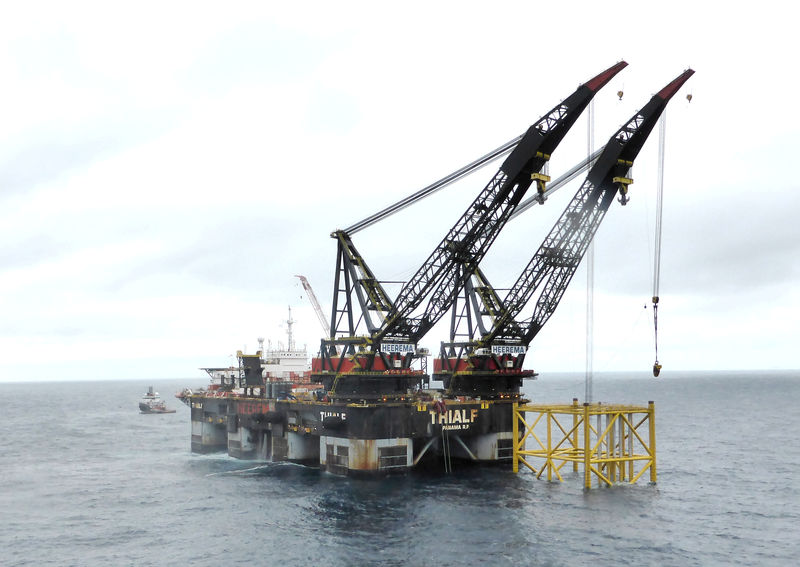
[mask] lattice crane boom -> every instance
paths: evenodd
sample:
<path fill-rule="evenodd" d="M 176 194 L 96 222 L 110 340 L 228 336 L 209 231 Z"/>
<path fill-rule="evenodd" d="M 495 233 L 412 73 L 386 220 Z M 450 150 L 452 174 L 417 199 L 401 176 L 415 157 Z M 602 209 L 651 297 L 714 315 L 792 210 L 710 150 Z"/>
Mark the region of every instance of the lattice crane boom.
<path fill-rule="evenodd" d="M 480 343 L 490 343 L 496 340 L 527 345 L 553 313 L 615 196 L 619 193 L 622 204 L 627 203 L 627 190 L 632 181 L 628 176 L 632 164 L 670 99 L 695 71 L 688 69 L 660 91 L 638 112 L 612 136 L 582 185 L 503 301 L 503 311 L 497 318 L 490 332 L 481 337 Z M 545 286 L 537 300 L 533 315 L 523 322 L 514 320 L 541 285 Z"/>
<path fill-rule="evenodd" d="M 621 61 L 579 87 L 575 92 L 532 125 L 502 165 L 497 173 L 419 269 L 404 285 L 388 313 L 380 329 L 371 336 L 376 343 L 384 339 L 405 341 L 415 343 L 438 321 L 451 305 L 465 282 L 468 273 L 478 265 L 530 186 L 535 183 L 540 194 L 544 193 L 547 177 L 539 173 L 552 153 L 599 89 L 605 85 L 628 64 Z M 423 303 L 427 296 L 429 300 L 421 315 L 411 316 L 412 312 Z"/>
<path fill-rule="evenodd" d="M 330 337 L 330 325 L 326 319 L 321 307 L 313 290 L 313 289 L 305 276 L 301 275 L 295 275 L 300 281 L 308 296 L 322 329 L 324 332 L 326 337 Z"/>
<path fill-rule="evenodd" d="M 446 311 L 467 276 L 456 275 L 456 265 L 477 265 L 529 187 L 535 182 L 541 195 L 549 178 L 538 173 L 597 91 L 610 81 L 628 63 L 620 62 L 592 78 L 528 129 L 526 133 L 410 197 L 353 226 L 356 231 L 387 216 L 459 177 L 502 155 L 513 147 L 495 176 L 478 196 L 426 261 L 404 286 L 395 300 L 391 299 L 355 247 L 348 231 L 336 230 L 331 236 L 338 240 L 337 266 L 332 307 L 330 340 L 322 348 L 332 353 L 331 343 L 354 345 L 376 352 L 382 342 L 391 341 L 414 345 Z M 427 297 L 431 298 L 423 314 L 417 318 L 410 315 Z M 366 334 L 356 336 L 362 323 L 366 328 Z"/>
<path fill-rule="evenodd" d="M 468 272 L 462 312 L 457 316 L 454 311 L 450 342 L 442 342 L 440 357 L 434 360 L 434 376 L 442 381 L 448 394 L 487 398 L 519 397 L 523 378 L 534 376 L 534 371 L 522 369 L 528 345 L 556 309 L 585 252 L 611 203 L 619 193 L 621 203 L 627 202 L 627 187 L 631 184 L 630 167 L 669 100 L 694 72 L 690 68 L 656 94 L 651 100 L 611 137 L 583 183 L 514 285 L 502 301 L 479 267 Z M 517 317 L 536 292 L 540 292 L 532 316 L 519 322 Z M 468 329 L 466 340 L 458 341 L 456 323 L 466 320 Z M 477 320 L 469 320 L 473 313 Z"/>

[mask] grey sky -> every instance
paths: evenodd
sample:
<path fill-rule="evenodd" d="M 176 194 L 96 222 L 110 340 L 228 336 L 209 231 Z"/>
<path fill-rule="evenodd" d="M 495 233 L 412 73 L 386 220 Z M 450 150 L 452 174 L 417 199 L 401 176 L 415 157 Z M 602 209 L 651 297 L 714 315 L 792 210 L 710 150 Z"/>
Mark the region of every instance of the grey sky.
<path fill-rule="evenodd" d="M 640 2 L 532 3 L 409 2 L 393 7 L 372 3 L 181 3 L 31 2 L 5 5 L 0 23 L 0 121 L 0 380 L 198 377 L 197 367 L 226 364 L 237 348 L 255 349 L 257 336 L 285 341 L 281 321 L 291 303 L 299 342 L 316 351 L 321 331 L 295 274 L 307 275 L 325 309 L 329 309 L 336 247 L 329 234 L 385 207 L 519 134 L 579 84 L 622 58 L 631 64 L 595 98 L 595 140 L 599 145 L 671 78 L 690 66 L 697 71 L 668 108 L 659 352 L 666 369 L 795 368 L 796 316 L 800 311 L 799 189 L 794 167 L 800 121 L 792 100 L 800 85 L 791 59 L 796 51 L 795 31 L 783 3 L 766 1 L 755 10 L 677 1 L 655 7 Z M 595 293 L 595 369 L 647 370 L 652 363 L 651 285 L 657 138 L 655 131 L 636 162 L 629 206 L 611 208 L 598 236 Z M 497 168 L 493 165 L 444 192 L 353 237 L 379 278 L 407 279 Z M 583 369 L 585 272 L 581 268 L 557 312 L 534 342 L 528 363 L 541 372 Z M 582 179 L 511 224 L 486 259 L 485 270 L 499 288 L 511 284 Z M 551 174 L 558 175 L 586 154 L 586 117 L 581 118 L 551 160 Z M 437 328 L 424 342 L 433 351 L 445 334 Z"/>

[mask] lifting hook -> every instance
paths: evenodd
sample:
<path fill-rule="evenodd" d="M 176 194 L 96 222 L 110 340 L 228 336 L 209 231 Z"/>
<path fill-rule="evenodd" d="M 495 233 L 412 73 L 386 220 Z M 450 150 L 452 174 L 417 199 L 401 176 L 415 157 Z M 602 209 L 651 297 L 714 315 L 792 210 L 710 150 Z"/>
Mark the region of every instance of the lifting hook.
<path fill-rule="evenodd" d="M 628 191 L 628 186 L 633 183 L 633 179 L 628 178 L 624 177 L 614 177 L 612 181 L 617 184 L 620 194 L 618 201 L 624 206 L 628 203 L 630 199 L 627 195 Z"/>
<path fill-rule="evenodd" d="M 658 377 L 663 366 L 659 363 L 658 358 L 657 320 L 657 316 L 659 297 L 654 295 L 652 298 L 653 303 L 654 323 L 654 328 L 655 348 L 656 358 L 653 367 L 653 376 Z"/>
<path fill-rule="evenodd" d="M 534 182 L 535 180 L 537 192 L 536 199 L 540 204 L 544 204 L 545 198 L 545 193 L 546 183 L 550 181 L 551 177 L 545 174 L 535 172 L 531 174 L 531 178 Z"/>

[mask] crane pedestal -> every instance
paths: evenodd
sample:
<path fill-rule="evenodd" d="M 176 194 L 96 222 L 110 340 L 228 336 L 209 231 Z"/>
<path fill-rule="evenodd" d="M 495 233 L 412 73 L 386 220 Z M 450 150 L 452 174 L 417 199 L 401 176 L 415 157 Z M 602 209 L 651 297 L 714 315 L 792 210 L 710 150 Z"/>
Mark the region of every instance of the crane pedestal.
<path fill-rule="evenodd" d="M 635 483 L 648 470 L 650 474 L 650 482 L 655 483 L 657 479 L 656 462 L 655 409 L 652 400 L 646 407 L 595 403 L 579 405 L 576 398 L 571 405 L 514 404 L 513 412 L 514 438 L 513 471 L 518 473 L 520 462 L 540 478 L 544 473 L 549 481 L 554 476 L 563 481 L 560 471 L 568 463 L 572 463 L 573 472 L 577 473 L 583 463 L 584 488 L 592 488 L 592 477 L 596 477 L 598 485 L 612 485 L 619 482 Z"/>
<path fill-rule="evenodd" d="M 434 378 L 442 380 L 446 396 L 465 396 L 483 399 L 500 399 L 504 398 L 519 399 L 523 376 L 519 373 L 499 374 L 492 372 L 460 372 L 451 374 L 439 374 Z"/>
<path fill-rule="evenodd" d="M 356 372 L 326 375 L 322 377 L 323 387 L 327 390 L 330 401 L 345 402 L 367 401 L 371 402 L 384 401 L 406 401 L 412 398 L 412 392 L 416 391 L 427 378 L 421 371 L 394 371 L 389 370 L 380 372 Z"/>

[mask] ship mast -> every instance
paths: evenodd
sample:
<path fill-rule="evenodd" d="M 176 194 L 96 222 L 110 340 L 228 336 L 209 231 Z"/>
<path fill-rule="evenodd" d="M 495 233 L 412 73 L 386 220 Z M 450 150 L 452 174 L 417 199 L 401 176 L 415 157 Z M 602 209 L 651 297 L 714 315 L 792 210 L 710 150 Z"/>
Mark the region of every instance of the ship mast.
<path fill-rule="evenodd" d="M 288 308 L 289 313 L 289 317 L 285 322 L 287 325 L 288 347 L 288 351 L 295 351 L 293 336 L 292 327 L 295 322 L 292 318 L 291 311 L 291 305 Z"/>

